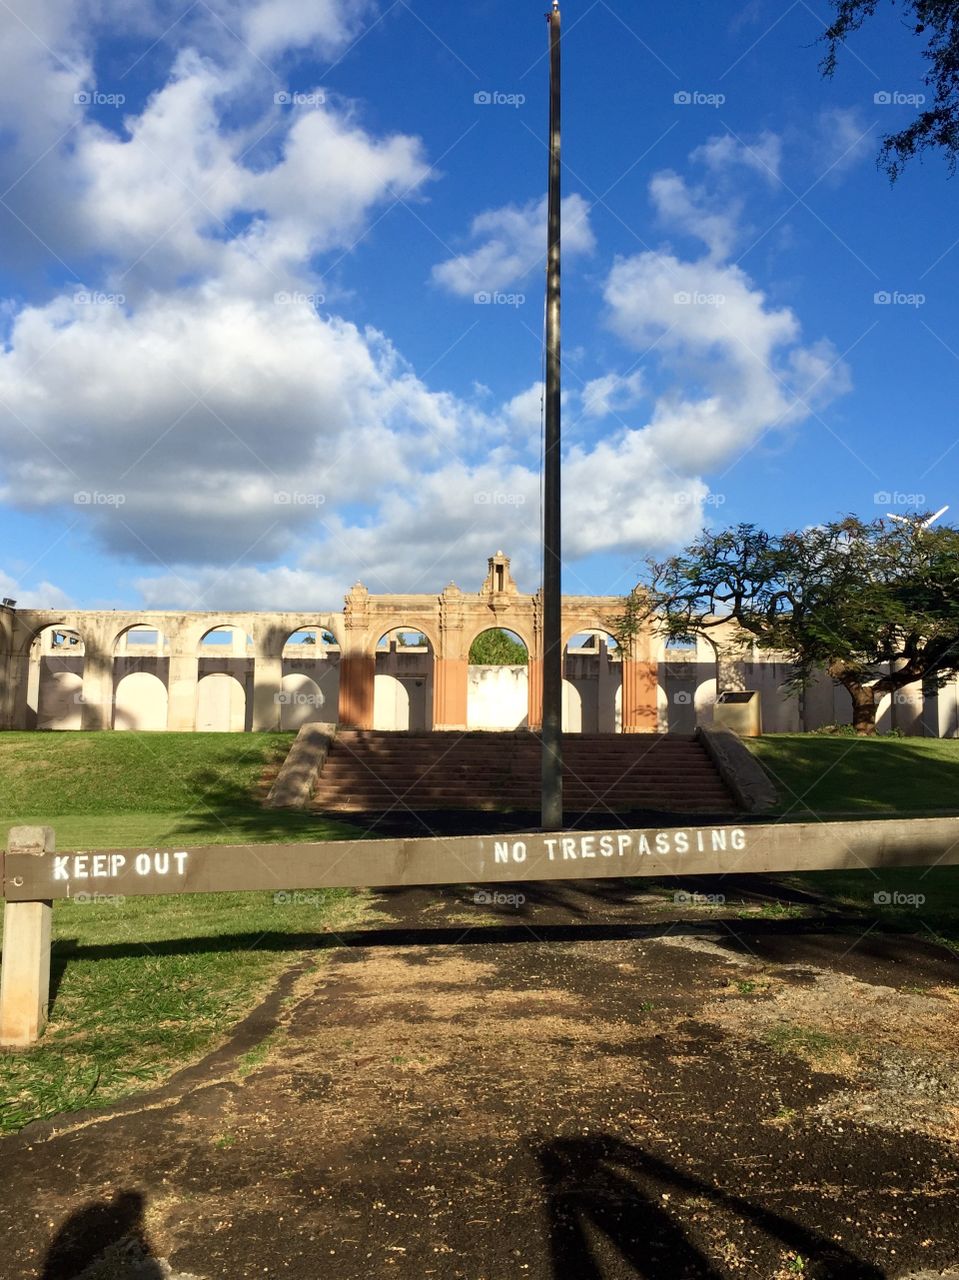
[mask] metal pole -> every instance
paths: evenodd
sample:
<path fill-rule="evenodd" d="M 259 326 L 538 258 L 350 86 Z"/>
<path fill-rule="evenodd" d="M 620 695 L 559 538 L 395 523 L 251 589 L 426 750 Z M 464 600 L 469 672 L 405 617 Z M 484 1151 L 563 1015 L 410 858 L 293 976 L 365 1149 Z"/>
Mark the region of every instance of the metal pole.
<path fill-rule="evenodd" d="M 550 149 L 549 171 L 544 472 L 543 605 L 542 829 L 559 830 L 563 824 L 562 757 L 562 705 L 561 450 L 561 17 L 558 0 L 553 0 L 553 11 L 548 17 L 550 25 Z"/>

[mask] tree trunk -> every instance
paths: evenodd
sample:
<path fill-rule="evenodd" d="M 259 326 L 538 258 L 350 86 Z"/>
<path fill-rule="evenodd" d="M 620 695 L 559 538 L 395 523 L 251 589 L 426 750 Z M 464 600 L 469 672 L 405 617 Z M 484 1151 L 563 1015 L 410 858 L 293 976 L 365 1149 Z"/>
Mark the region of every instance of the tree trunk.
<path fill-rule="evenodd" d="M 876 718 L 877 706 L 876 691 L 873 686 L 853 683 L 849 683 L 845 685 L 850 695 L 853 705 L 853 725 L 857 733 L 863 735 L 876 735 Z"/>

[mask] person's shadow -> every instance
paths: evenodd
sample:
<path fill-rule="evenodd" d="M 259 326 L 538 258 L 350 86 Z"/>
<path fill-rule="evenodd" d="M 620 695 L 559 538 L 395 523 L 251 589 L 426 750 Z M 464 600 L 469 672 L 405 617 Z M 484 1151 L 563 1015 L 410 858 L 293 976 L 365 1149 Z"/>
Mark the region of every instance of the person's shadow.
<path fill-rule="evenodd" d="M 163 1280 L 164 1274 L 156 1259 L 145 1230 L 144 1217 L 145 1198 L 139 1191 L 119 1191 L 110 1201 L 95 1201 L 74 1212 L 61 1227 L 48 1248 L 40 1280 L 75 1280 L 107 1254 L 109 1270 L 103 1273 L 117 1280 Z"/>

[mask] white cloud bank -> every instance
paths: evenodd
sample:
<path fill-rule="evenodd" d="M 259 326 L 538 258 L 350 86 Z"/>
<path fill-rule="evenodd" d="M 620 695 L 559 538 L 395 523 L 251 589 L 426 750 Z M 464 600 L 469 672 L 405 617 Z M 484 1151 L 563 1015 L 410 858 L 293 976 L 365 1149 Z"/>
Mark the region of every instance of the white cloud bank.
<path fill-rule="evenodd" d="M 120 135 L 73 111 L 34 123 L 13 147 L 52 146 L 62 191 L 55 231 L 100 271 L 44 301 L 7 307 L 10 330 L 0 356 L 0 498 L 18 509 L 71 511 L 107 551 L 140 561 L 137 586 L 146 604 L 189 607 L 335 606 L 348 583 L 361 576 L 373 590 L 433 590 L 452 577 L 475 586 L 487 555 L 499 545 L 513 552 L 521 581 L 535 586 L 539 513 L 539 383 L 495 407 L 481 392 L 466 400 L 425 384 L 386 336 L 316 306 L 315 256 L 347 250 L 400 193 L 421 190 L 431 174 L 419 139 L 364 129 L 351 103 L 327 100 L 290 111 L 273 105 L 273 82 L 210 21 L 174 59 L 169 75 Z M 845 386 L 845 372 L 828 343 L 803 344 L 798 317 L 769 301 L 728 258 L 739 232 L 735 205 L 671 172 L 653 178 L 650 199 L 668 231 L 703 240 L 705 256 L 684 259 L 671 246 L 619 260 L 604 275 L 605 324 L 628 351 L 627 367 L 567 388 L 567 412 L 577 430 L 566 464 L 566 552 L 571 562 L 594 553 L 656 551 L 688 537 L 700 526 L 710 473 L 727 466 L 770 430 L 793 427 Z M 455 296 L 514 286 L 542 261 L 546 209 L 534 201 L 481 214 L 471 225 L 473 248 L 436 266 L 433 280 Z M 259 58 L 312 47 L 341 49 L 359 27 L 366 6 L 328 1 L 308 8 L 272 0 L 232 5 L 232 17 Z M 71 49 L 71 70 L 33 49 L 29 73 L 61 97 L 90 75 L 87 31 L 64 5 L 46 4 L 49 39 Z M 586 202 L 574 194 L 566 199 L 565 252 L 587 254 L 596 249 Z M 38 211 L 49 194 L 25 184 L 23 196 Z M 239 125 L 232 107 L 263 103 Z M 0 86 L 0 127 L 14 107 Z M 707 156 L 706 170 L 724 160 L 718 145 Z M 626 419 L 648 402 L 641 422 Z"/>

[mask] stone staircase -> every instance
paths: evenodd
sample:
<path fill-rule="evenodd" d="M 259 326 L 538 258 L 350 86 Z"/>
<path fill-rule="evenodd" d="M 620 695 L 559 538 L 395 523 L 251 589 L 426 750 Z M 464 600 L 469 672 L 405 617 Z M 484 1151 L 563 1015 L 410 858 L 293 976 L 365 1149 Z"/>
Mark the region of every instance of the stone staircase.
<path fill-rule="evenodd" d="M 340 730 L 314 786 L 311 807 L 325 811 L 381 813 L 392 810 L 539 810 L 541 741 L 533 733 L 396 733 L 377 731 Z M 620 735 L 564 734 L 564 807 L 568 813 L 653 811 L 667 813 L 725 813 L 737 810 L 731 795 L 701 743 L 691 735 Z"/>

